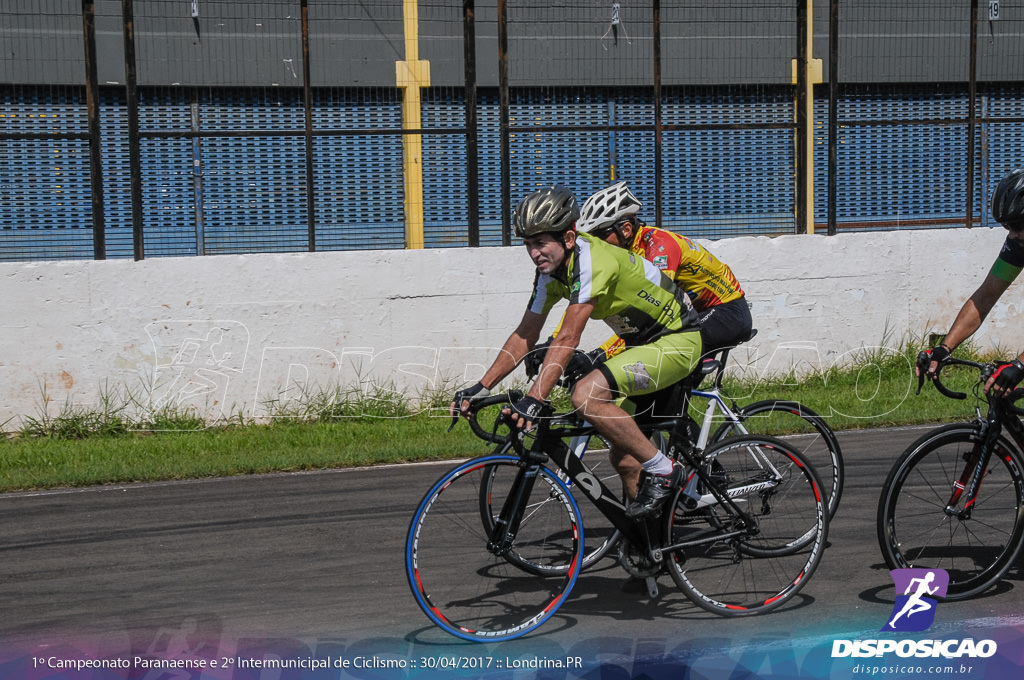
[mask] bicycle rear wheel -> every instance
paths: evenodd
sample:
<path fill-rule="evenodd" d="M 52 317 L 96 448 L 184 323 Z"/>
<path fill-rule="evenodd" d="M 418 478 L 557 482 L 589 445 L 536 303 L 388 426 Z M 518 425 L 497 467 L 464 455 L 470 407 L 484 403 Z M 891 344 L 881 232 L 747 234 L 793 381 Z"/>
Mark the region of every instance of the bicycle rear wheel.
<path fill-rule="evenodd" d="M 490 493 L 496 506 L 502 506 L 522 463 L 516 456 L 489 456 L 465 462 L 445 474 L 426 494 L 413 516 L 406 543 L 406 574 L 416 602 L 433 623 L 455 636 L 469 640 L 499 641 L 520 637 L 539 626 L 560 608 L 581 570 L 583 543 L 578 506 L 565 485 L 553 472 L 541 466 L 524 505 L 521 523 L 508 552 L 488 549 L 490 537 L 481 520 L 481 495 Z M 557 567 L 547 579 L 522 568 L 510 554 L 535 565 Z M 492 476 L 494 468 L 502 471 Z"/>
<path fill-rule="evenodd" d="M 728 504 L 713 502 L 685 512 L 686 501 L 677 497 L 665 527 L 667 545 L 685 544 L 666 559 L 670 574 L 680 589 L 699 607 L 719 615 L 737 617 L 763 613 L 776 609 L 796 595 L 816 570 L 827 542 L 828 516 L 815 471 L 800 453 L 778 439 L 757 435 L 745 435 L 725 440 L 705 453 L 706 464 L 715 484 L 743 510 L 743 516 Z"/>
<path fill-rule="evenodd" d="M 1000 437 L 991 456 L 969 518 L 962 516 L 964 500 L 960 500 L 957 507 L 946 511 L 956 484 L 969 463 L 965 460 L 982 442 L 977 424 L 963 423 L 938 428 L 921 437 L 907 448 L 890 471 L 880 496 L 877 517 L 878 540 L 885 562 L 891 568 L 942 568 L 950 574 L 946 600 L 966 599 L 980 593 L 995 584 L 1012 565 L 1020 549 L 1024 530 L 1024 480 L 1022 456 L 1006 438 Z"/>
<path fill-rule="evenodd" d="M 736 412 L 739 422 L 725 422 L 712 434 L 711 443 L 716 443 L 729 436 L 745 433 L 773 436 L 786 442 L 801 452 L 813 466 L 818 474 L 825 494 L 830 518 L 834 516 L 842 495 L 844 476 L 844 465 L 840 445 L 834 433 L 821 416 L 806 406 L 795 401 L 763 400 L 744 406 Z"/>

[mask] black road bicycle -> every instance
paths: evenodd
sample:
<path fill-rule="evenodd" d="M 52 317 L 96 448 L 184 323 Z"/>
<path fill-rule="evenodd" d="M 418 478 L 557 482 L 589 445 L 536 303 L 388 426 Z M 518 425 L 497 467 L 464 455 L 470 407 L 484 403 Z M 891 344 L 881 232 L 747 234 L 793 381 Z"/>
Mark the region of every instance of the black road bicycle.
<path fill-rule="evenodd" d="M 647 579 L 650 586 L 663 568 L 689 599 L 705 610 L 724 616 L 745 616 L 774 610 L 795 596 L 815 571 L 826 544 L 828 516 L 817 474 L 801 453 L 772 436 L 748 435 L 731 438 L 698 454 L 674 428 L 668 446 L 687 467 L 686 481 L 655 518 L 629 519 L 619 493 L 612 491 L 565 443 L 593 430 L 570 412 L 545 418 L 529 433 L 498 433 L 498 420 L 490 433 L 478 424 L 477 413 L 488 406 L 513 403 L 521 394 L 504 394 L 473 401 L 470 422 L 477 435 L 500 444 L 496 453 L 462 463 L 444 474 L 425 494 L 412 518 L 406 544 L 406 575 L 417 603 L 431 621 L 449 633 L 468 640 L 495 641 L 521 637 L 545 623 L 565 601 L 583 568 L 585 533 L 579 506 L 568 485 L 584 494 L 621 535 L 624 564 L 632 574 Z"/>
<path fill-rule="evenodd" d="M 940 381 L 941 371 L 954 365 L 975 368 L 980 375 L 974 386 L 976 417 L 973 421 L 937 427 L 911 444 L 896 461 L 883 486 L 877 510 L 877 534 L 883 556 L 889 568 L 942 568 L 950 574 L 946 600 L 959 600 L 975 596 L 997 583 L 1010 568 L 1021 548 L 1024 531 L 1024 492 L 1024 427 L 1018 417 L 1024 412 L 1012 403 L 1024 393 L 1020 388 L 1004 398 L 983 394 L 983 386 L 999 365 L 950 358 L 941 363 L 934 384 L 943 395 L 956 399 L 966 399 L 966 393 L 953 391 Z M 988 409 L 984 416 L 980 404 L 987 398 Z M 917 364 L 927 366 L 927 354 Z"/>
<path fill-rule="evenodd" d="M 776 399 L 760 400 L 741 407 L 721 394 L 721 387 L 729 350 L 725 349 L 715 358 L 705 359 L 692 375 L 671 388 L 641 402 L 640 409 L 646 411 L 635 418 L 642 431 L 668 456 L 669 433 L 686 421 L 686 433 L 691 444 L 701 451 L 729 437 L 747 434 L 759 434 L 775 437 L 800 451 L 818 474 L 830 520 L 834 517 L 843 491 L 844 463 L 838 439 L 824 419 L 809 407 L 796 401 Z M 582 568 L 589 568 L 606 556 L 623 560 L 623 555 L 617 549 L 621 535 L 609 521 L 600 515 L 589 518 Z M 617 474 L 607 461 L 609 445 L 591 428 L 569 440 L 568 445 L 578 457 L 587 456 L 587 462 L 602 481 L 612 484 L 617 483 Z M 571 389 L 575 376 L 570 374 L 559 383 L 567 389 Z M 699 421 L 691 419 L 694 413 Z"/>

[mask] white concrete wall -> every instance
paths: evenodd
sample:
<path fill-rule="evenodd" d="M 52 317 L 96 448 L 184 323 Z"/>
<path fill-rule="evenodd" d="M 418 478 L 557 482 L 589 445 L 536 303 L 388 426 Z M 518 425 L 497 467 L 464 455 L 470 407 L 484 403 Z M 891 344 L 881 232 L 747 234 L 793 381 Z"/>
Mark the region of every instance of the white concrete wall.
<path fill-rule="evenodd" d="M 52 415 L 68 402 L 94 408 L 104 391 L 131 390 L 147 408 L 170 404 L 198 406 L 208 418 L 267 415 L 267 398 L 289 399 L 301 393 L 362 382 L 391 383 L 414 394 L 441 385 L 445 379 L 476 380 L 525 309 L 533 269 L 521 247 L 198 257 L 131 261 L 85 261 L 0 264 L 0 320 L 3 350 L 0 354 L 0 424 L 12 431 L 24 416 L 38 416 L 46 398 Z M 745 237 L 708 243 L 713 252 L 732 266 L 746 290 L 759 334 L 739 358 L 755 371 L 826 368 L 858 348 L 898 344 L 910 333 L 942 332 L 987 271 L 1006 233 L 1001 229 L 954 229 L 823 236 Z M 982 345 L 1021 350 L 1018 294 L 1013 287 L 979 334 Z M 608 334 L 597 322 L 586 339 L 596 344 Z"/>

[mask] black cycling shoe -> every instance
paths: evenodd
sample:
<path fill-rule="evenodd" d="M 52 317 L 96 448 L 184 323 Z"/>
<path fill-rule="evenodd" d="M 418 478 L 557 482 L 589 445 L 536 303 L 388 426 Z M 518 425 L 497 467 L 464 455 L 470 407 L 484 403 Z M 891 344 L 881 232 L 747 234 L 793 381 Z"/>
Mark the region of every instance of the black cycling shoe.
<path fill-rule="evenodd" d="M 642 472 L 637 494 L 635 500 L 627 506 L 626 513 L 632 520 L 648 516 L 656 512 L 681 484 L 684 469 L 679 465 L 674 463 L 672 472 L 667 475 L 655 475 L 646 471 Z"/>

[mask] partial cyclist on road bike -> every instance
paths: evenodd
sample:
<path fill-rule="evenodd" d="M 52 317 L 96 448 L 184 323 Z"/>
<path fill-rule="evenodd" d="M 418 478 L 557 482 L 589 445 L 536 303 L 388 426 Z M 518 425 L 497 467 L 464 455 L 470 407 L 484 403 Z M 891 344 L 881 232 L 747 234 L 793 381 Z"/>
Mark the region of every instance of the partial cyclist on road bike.
<path fill-rule="evenodd" d="M 730 349 L 749 339 L 752 333 L 752 318 L 741 285 L 731 269 L 700 244 L 673 232 L 648 225 L 638 218 L 642 203 L 621 180 L 591 195 L 584 203 L 577 227 L 580 232 L 589 233 L 613 245 L 626 249 L 651 262 L 685 291 L 698 314 L 704 356 L 708 357 L 723 349 Z M 622 350 L 624 345 L 620 338 L 613 336 L 596 349 L 575 358 L 570 362 L 568 374 L 577 375 Z M 527 376 L 534 375 L 547 343 L 542 343 L 527 360 Z M 662 395 L 656 401 L 667 399 Z"/>
<path fill-rule="evenodd" d="M 625 182 L 620 181 L 595 193 L 584 202 L 577 227 L 580 232 L 588 233 L 634 253 L 653 263 L 686 292 L 699 316 L 704 354 L 709 355 L 723 348 L 731 348 L 748 339 L 752 329 L 752 319 L 742 288 L 731 268 L 698 243 L 671 231 L 647 225 L 638 218 L 642 202 L 634 195 Z M 605 343 L 606 353 L 613 354 L 615 350 L 613 343 Z"/>
<path fill-rule="evenodd" d="M 568 189 L 558 186 L 529 193 L 516 207 L 512 219 L 515 235 L 521 238 L 536 269 L 534 290 L 522 319 L 479 382 L 456 393 L 450 408 L 467 414 L 471 398 L 484 396 L 519 364 L 536 345 L 549 312 L 559 299 L 569 300 L 558 337 L 552 341 L 528 394 L 505 412 L 514 426 L 527 429 L 551 412 L 547 399 L 577 348 L 586 323 L 591 318 L 604 320 L 622 340 L 626 349 L 583 376 L 572 389 L 572 404 L 611 445 L 611 457 L 633 502 L 626 509 L 631 518 L 653 514 L 680 483 L 683 470 L 647 439 L 627 412 L 616 403 L 619 398 L 651 393 L 680 381 L 691 373 L 701 357 L 701 340 L 696 313 L 684 292 L 647 260 L 575 229 L 580 213 L 576 199 Z"/>
<path fill-rule="evenodd" d="M 993 196 L 992 211 L 994 219 L 1005 227 L 1009 232 L 999 254 L 986 277 L 974 293 L 966 300 L 941 343 L 927 352 L 927 367 L 921 361 L 914 371 L 919 375 L 923 369 L 927 377 L 934 378 L 939 363 L 950 356 L 959 345 L 977 331 L 995 304 L 1024 268 L 1024 167 L 1011 172 L 999 182 Z M 1014 389 L 1024 378 L 1024 352 L 998 369 L 985 384 L 985 391 L 1003 395 Z"/>

